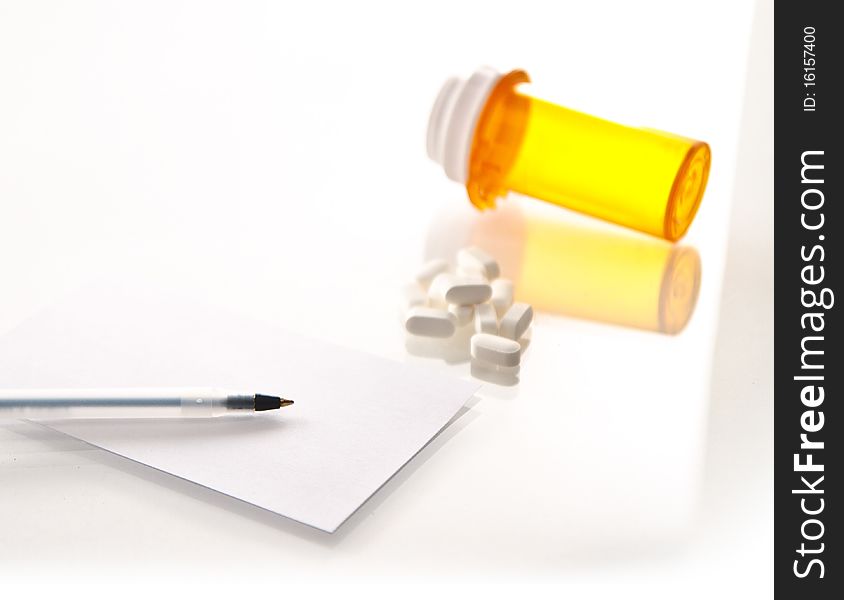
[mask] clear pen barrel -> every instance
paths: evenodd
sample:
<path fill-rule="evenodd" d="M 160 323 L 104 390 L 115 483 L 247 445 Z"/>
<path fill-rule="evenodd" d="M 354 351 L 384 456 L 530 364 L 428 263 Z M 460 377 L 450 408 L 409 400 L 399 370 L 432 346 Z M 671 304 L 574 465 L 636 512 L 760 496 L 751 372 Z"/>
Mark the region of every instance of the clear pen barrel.
<path fill-rule="evenodd" d="M 104 391 L 100 390 L 80 390 L 59 394 L 54 391 L 29 390 L 20 392 L 0 390 L 0 420 L 17 419 L 113 418 L 178 418 L 211 417 L 231 413 L 252 413 L 252 396 L 232 395 L 216 390 L 179 390 L 170 392 L 153 390 L 126 390 Z"/>

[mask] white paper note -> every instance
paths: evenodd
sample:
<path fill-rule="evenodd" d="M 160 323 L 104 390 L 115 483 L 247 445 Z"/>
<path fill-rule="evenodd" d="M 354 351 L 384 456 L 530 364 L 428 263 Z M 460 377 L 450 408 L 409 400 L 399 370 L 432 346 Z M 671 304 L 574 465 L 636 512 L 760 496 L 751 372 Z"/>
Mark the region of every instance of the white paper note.
<path fill-rule="evenodd" d="M 0 339 L 0 387 L 132 387 L 209 386 L 280 395 L 295 399 L 296 405 L 282 410 L 248 417 L 184 420 L 84 420 L 50 421 L 50 427 L 115 453 L 325 531 L 333 532 L 447 424 L 477 389 L 478 385 L 288 333 L 189 301 L 138 289 L 114 287 L 96 287 L 34 318 Z"/>

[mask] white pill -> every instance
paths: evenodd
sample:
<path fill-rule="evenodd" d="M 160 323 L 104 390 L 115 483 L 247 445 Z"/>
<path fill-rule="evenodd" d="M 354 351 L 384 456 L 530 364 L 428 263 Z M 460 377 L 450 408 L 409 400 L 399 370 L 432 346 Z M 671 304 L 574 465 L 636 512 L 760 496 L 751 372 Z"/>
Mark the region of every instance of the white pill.
<path fill-rule="evenodd" d="M 439 307 L 446 308 L 447 304 L 444 298 L 444 294 L 451 282 L 453 276 L 447 273 L 441 273 L 433 279 L 428 289 L 428 293 L 429 305 Z"/>
<path fill-rule="evenodd" d="M 471 305 L 465 305 L 449 304 L 447 311 L 453 316 L 457 326 L 461 327 L 471 322 L 474 315 L 474 307 Z"/>
<path fill-rule="evenodd" d="M 437 275 L 448 271 L 449 265 L 447 261 L 443 259 L 432 259 L 422 265 L 416 274 L 416 280 L 420 286 L 427 290 L 431 283 L 431 282 Z"/>
<path fill-rule="evenodd" d="M 530 305 L 523 303 L 515 303 L 509 308 L 500 321 L 499 330 L 499 334 L 504 337 L 514 340 L 520 340 L 523 335 L 531 324 L 533 317 L 533 310 Z"/>
<path fill-rule="evenodd" d="M 498 334 L 498 322 L 495 309 L 491 304 L 483 303 L 477 306 L 475 310 L 475 329 L 476 333 Z"/>
<path fill-rule="evenodd" d="M 432 282 L 429 292 L 429 297 L 436 304 L 449 304 L 470 305 L 482 303 L 490 299 L 492 290 L 488 282 L 481 278 L 457 276 L 444 273 L 436 276 Z"/>
<path fill-rule="evenodd" d="M 465 277 L 481 278 L 487 281 L 486 273 L 483 269 L 473 268 L 462 266 L 458 266 L 456 270 L 457 275 Z"/>
<path fill-rule="evenodd" d="M 497 278 L 500 274 L 499 266 L 496 260 L 486 252 L 476 247 L 469 247 L 459 251 L 457 255 L 457 262 L 459 268 L 480 270 L 485 274 L 486 278 L 491 280 Z"/>
<path fill-rule="evenodd" d="M 417 306 L 409 310 L 405 319 L 405 327 L 408 333 L 416 335 L 428 337 L 445 338 L 451 337 L 455 331 L 455 324 L 453 316 L 445 310 L 429 307 Z"/>
<path fill-rule="evenodd" d="M 490 334 L 482 333 L 473 335 L 470 343 L 471 355 L 474 359 L 493 365 L 507 367 L 514 367 L 520 364 L 520 344 L 513 340 Z"/>
<path fill-rule="evenodd" d="M 413 282 L 403 286 L 401 298 L 401 307 L 403 314 L 411 308 L 418 306 L 426 306 L 428 302 L 428 298 L 425 292 L 417 283 Z"/>
<path fill-rule="evenodd" d="M 491 283 L 492 293 L 491 302 L 495 309 L 499 317 L 503 316 L 513 303 L 514 291 L 513 284 L 510 280 L 504 279 L 497 279 Z"/>

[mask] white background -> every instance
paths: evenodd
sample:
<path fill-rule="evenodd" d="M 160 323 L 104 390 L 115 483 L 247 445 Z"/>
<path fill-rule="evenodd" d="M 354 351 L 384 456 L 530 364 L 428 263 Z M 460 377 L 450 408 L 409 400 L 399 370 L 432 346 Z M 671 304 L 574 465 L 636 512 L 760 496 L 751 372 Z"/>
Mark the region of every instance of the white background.
<path fill-rule="evenodd" d="M 699 306 L 686 332 L 673 338 L 546 314 L 539 314 L 518 386 L 485 386 L 464 415 L 332 538 L 74 442 L 20 425 L 0 428 L 0 572 L 26 582 L 47 563 L 57 581 L 128 576 L 203 584 L 248 581 L 564 581 L 613 598 L 620 592 L 605 586 L 643 584 L 624 594 L 674 597 L 742 589 L 744 597 L 769 597 L 771 586 L 770 422 L 770 222 L 771 6 L 734 2 L 692 2 L 396 3 L 81 3 L 0 2 L 0 333 L 90 280 L 116 275 L 163 280 L 243 313 L 355 348 L 468 376 L 468 366 L 408 356 L 395 317 L 395 290 L 421 260 L 444 215 L 469 215 L 465 193 L 424 156 L 427 113 L 443 78 L 485 65 L 527 68 L 540 96 L 620 122 L 663 129 L 707 140 L 713 148 L 713 171 L 701 211 L 685 242 L 699 249 L 704 275 Z"/>

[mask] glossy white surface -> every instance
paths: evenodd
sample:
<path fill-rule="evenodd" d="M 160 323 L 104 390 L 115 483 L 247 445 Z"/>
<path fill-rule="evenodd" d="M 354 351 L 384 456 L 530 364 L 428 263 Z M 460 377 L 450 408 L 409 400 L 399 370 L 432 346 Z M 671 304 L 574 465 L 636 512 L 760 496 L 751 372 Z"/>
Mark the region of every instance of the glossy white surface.
<path fill-rule="evenodd" d="M 713 148 L 713 171 L 699 215 L 685 242 L 699 251 L 704 271 L 697 309 L 683 333 L 674 337 L 538 311 L 517 385 L 487 384 L 467 411 L 333 536 L 314 532 L 219 495 L 24 424 L 0 428 L 0 568 L 22 578 L 45 563 L 71 577 L 138 572 L 154 579 L 210 572 L 208 556 L 230 555 L 239 575 L 259 580 L 397 576 L 496 580 L 531 576 L 587 585 L 648 583 L 638 591 L 649 597 L 689 597 L 731 587 L 754 597 L 770 589 L 769 414 L 766 312 L 771 297 L 767 266 L 768 87 L 770 7 L 761 5 L 748 90 L 744 80 L 752 12 L 750 2 L 648 2 L 427 4 L 414 10 L 397 4 L 317 3 L 308 6 L 163 3 L 148 5 L 6 3 L 0 21 L 0 203 L 0 333 L 84 283 L 106 275 L 156 278 L 209 297 L 211 302 L 302 332 L 397 360 L 418 362 L 468 378 L 469 363 L 410 355 L 394 315 L 396 292 L 435 247 L 447 245 L 442 222 L 457 230 L 475 218 L 464 191 L 424 156 L 426 118 L 444 76 L 469 72 L 481 64 L 526 68 L 544 97 L 603 117 L 706 139 Z M 735 215 L 723 319 L 719 315 L 731 205 Z M 507 202 L 546 215 L 558 209 L 511 197 Z M 740 120 L 745 92 L 760 105 L 747 105 L 739 147 Z M 256 575 L 258 554 L 276 567 Z"/>

